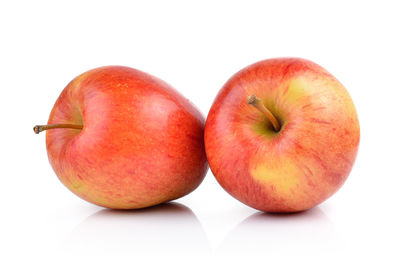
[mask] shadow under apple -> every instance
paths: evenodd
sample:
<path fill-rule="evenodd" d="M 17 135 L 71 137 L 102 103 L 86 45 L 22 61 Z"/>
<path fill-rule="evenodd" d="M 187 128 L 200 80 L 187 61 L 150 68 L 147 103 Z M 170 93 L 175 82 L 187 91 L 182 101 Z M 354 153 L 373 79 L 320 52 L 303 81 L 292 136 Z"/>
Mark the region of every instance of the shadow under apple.
<path fill-rule="evenodd" d="M 298 213 L 282 214 L 276 214 L 257 212 L 247 218 L 240 223 L 231 231 L 226 236 L 218 248 L 218 254 L 316 254 L 328 254 L 338 252 L 344 245 L 343 241 L 336 232 L 333 225 L 329 219 L 320 208 L 317 207 L 306 211 Z"/>
<path fill-rule="evenodd" d="M 77 250 L 80 252 L 85 249 L 89 254 L 131 254 L 135 253 L 140 254 L 205 254 L 211 251 L 204 231 L 200 223 L 194 213 L 187 207 L 181 204 L 174 202 L 168 203 L 144 209 L 123 211 L 119 210 L 103 209 L 90 216 L 75 228 L 60 248 L 67 253 L 72 253 Z"/>

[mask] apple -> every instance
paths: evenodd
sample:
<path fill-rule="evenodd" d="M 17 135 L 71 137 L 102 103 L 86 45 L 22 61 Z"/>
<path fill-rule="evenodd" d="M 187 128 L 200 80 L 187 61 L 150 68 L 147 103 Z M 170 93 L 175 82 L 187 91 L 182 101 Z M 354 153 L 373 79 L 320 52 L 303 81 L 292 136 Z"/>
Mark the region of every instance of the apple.
<path fill-rule="evenodd" d="M 85 200 L 104 207 L 118 209 L 137 209 L 151 206 L 179 198 L 193 191 L 202 181 L 208 168 L 204 148 L 204 119 L 201 113 L 186 99 L 164 81 L 143 72 L 123 66 L 107 66 L 91 70 L 80 75 L 70 82 L 60 95 L 51 112 L 47 125 L 34 127 L 36 133 L 47 129 L 46 140 L 47 152 L 50 163 L 61 182 L 74 193 Z"/>
<path fill-rule="evenodd" d="M 296 58 L 277 58 L 258 62 L 243 69 L 230 78 L 217 95 L 207 118 L 205 130 L 205 147 L 210 169 L 222 187 L 236 199 L 258 210 L 269 212 L 294 212 L 306 210 L 319 204 L 336 192 L 343 185 L 351 170 L 358 150 L 360 131 L 357 114 L 351 98 L 342 84 L 323 68 L 316 64 L 307 60 Z"/>

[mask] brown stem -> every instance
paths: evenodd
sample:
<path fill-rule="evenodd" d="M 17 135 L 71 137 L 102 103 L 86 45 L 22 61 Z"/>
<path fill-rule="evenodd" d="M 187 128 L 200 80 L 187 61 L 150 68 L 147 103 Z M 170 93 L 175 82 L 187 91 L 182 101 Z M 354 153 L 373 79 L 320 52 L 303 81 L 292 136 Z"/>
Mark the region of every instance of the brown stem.
<path fill-rule="evenodd" d="M 254 95 L 252 95 L 248 97 L 247 103 L 253 106 L 265 115 L 271 123 L 275 131 L 278 132 L 281 128 L 280 124 L 278 121 L 268 108 L 266 108 L 264 104 L 261 101 L 261 100 Z"/>
<path fill-rule="evenodd" d="M 36 134 L 38 134 L 43 131 L 56 128 L 67 128 L 78 129 L 82 129 L 83 127 L 83 125 L 69 124 L 49 124 L 47 125 L 35 125 L 33 129 Z"/>

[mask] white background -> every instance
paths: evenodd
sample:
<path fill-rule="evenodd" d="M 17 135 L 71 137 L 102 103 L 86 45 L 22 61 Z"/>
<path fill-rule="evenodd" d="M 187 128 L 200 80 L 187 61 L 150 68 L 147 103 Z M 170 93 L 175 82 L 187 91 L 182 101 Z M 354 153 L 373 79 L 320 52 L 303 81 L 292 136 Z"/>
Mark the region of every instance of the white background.
<path fill-rule="evenodd" d="M 400 166 L 399 162 L 400 122 L 399 78 L 400 70 L 400 10 L 395 1 L 253 1 L 80 1 L 0 1 L 0 107 L 1 111 L 0 230 L 0 254 L 328 254 L 359 254 L 369 252 L 376 254 L 399 254 L 400 228 Z M 218 184 L 210 172 L 197 190 L 171 204 L 146 210 L 123 212 L 104 209 L 90 204 L 73 195 L 59 182 L 48 163 L 45 146 L 45 134 L 34 135 L 32 125 L 45 123 L 52 107 L 60 92 L 70 80 L 79 74 L 95 67 L 114 64 L 130 66 L 152 74 L 168 82 L 194 103 L 206 115 L 217 92 L 228 78 L 242 68 L 258 60 L 282 56 L 291 56 L 307 58 L 323 66 L 340 80 L 351 94 L 358 111 L 361 128 L 361 142 L 357 160 L 350 176 L 341 190 L 320 206 L 303 213 L 292 215 L 277 215 L 263 214 L 244 205 L 228 195 Z"/>

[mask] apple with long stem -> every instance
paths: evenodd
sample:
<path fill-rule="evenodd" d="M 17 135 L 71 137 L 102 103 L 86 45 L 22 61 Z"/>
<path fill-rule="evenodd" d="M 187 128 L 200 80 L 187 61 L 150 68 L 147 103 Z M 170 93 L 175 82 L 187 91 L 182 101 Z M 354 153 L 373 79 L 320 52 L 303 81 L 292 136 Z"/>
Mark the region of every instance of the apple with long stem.
<path fill-rule="evenodd" d="M 356 157 L 360 136 L 360 129 L 355 107 L 348 93 L 341 83 L 323 68 L 307 60 L 296 58 L 278 58 L 259 62 L 249 66 L 235 74 L 221 89 L 214 102 L 207 118 L 205 130 L 205 141 L 206 153 L 211 170 L 218 181 L 226 191 L 242 202 L 254 208 L 269 212 L 294 212 L 309 209 L 324 201 L 333 194 L 343 185 L 351 170 Z"/>
<path fill-rule="evenodd" d="M 47 129 L 46 142 L 49 161 L 58 177 L 65 186 L 78 196 L 92 203 L 105 207 L 119 209 L 133 209 L 147 207 L 182 197 L 195 189 L 202 182 L 207 170 L 207 163 L 204 148 L 203 132 L 204 128 L 204 119 L 200 112 L 186 99 L 166 83 L 150 75 L 131 68 L 119 66 L 100 67 L 86 72 L 72 80 L 60 95 L 53 108 L 47 125 L 34 126 L 35 134 Z"/>

